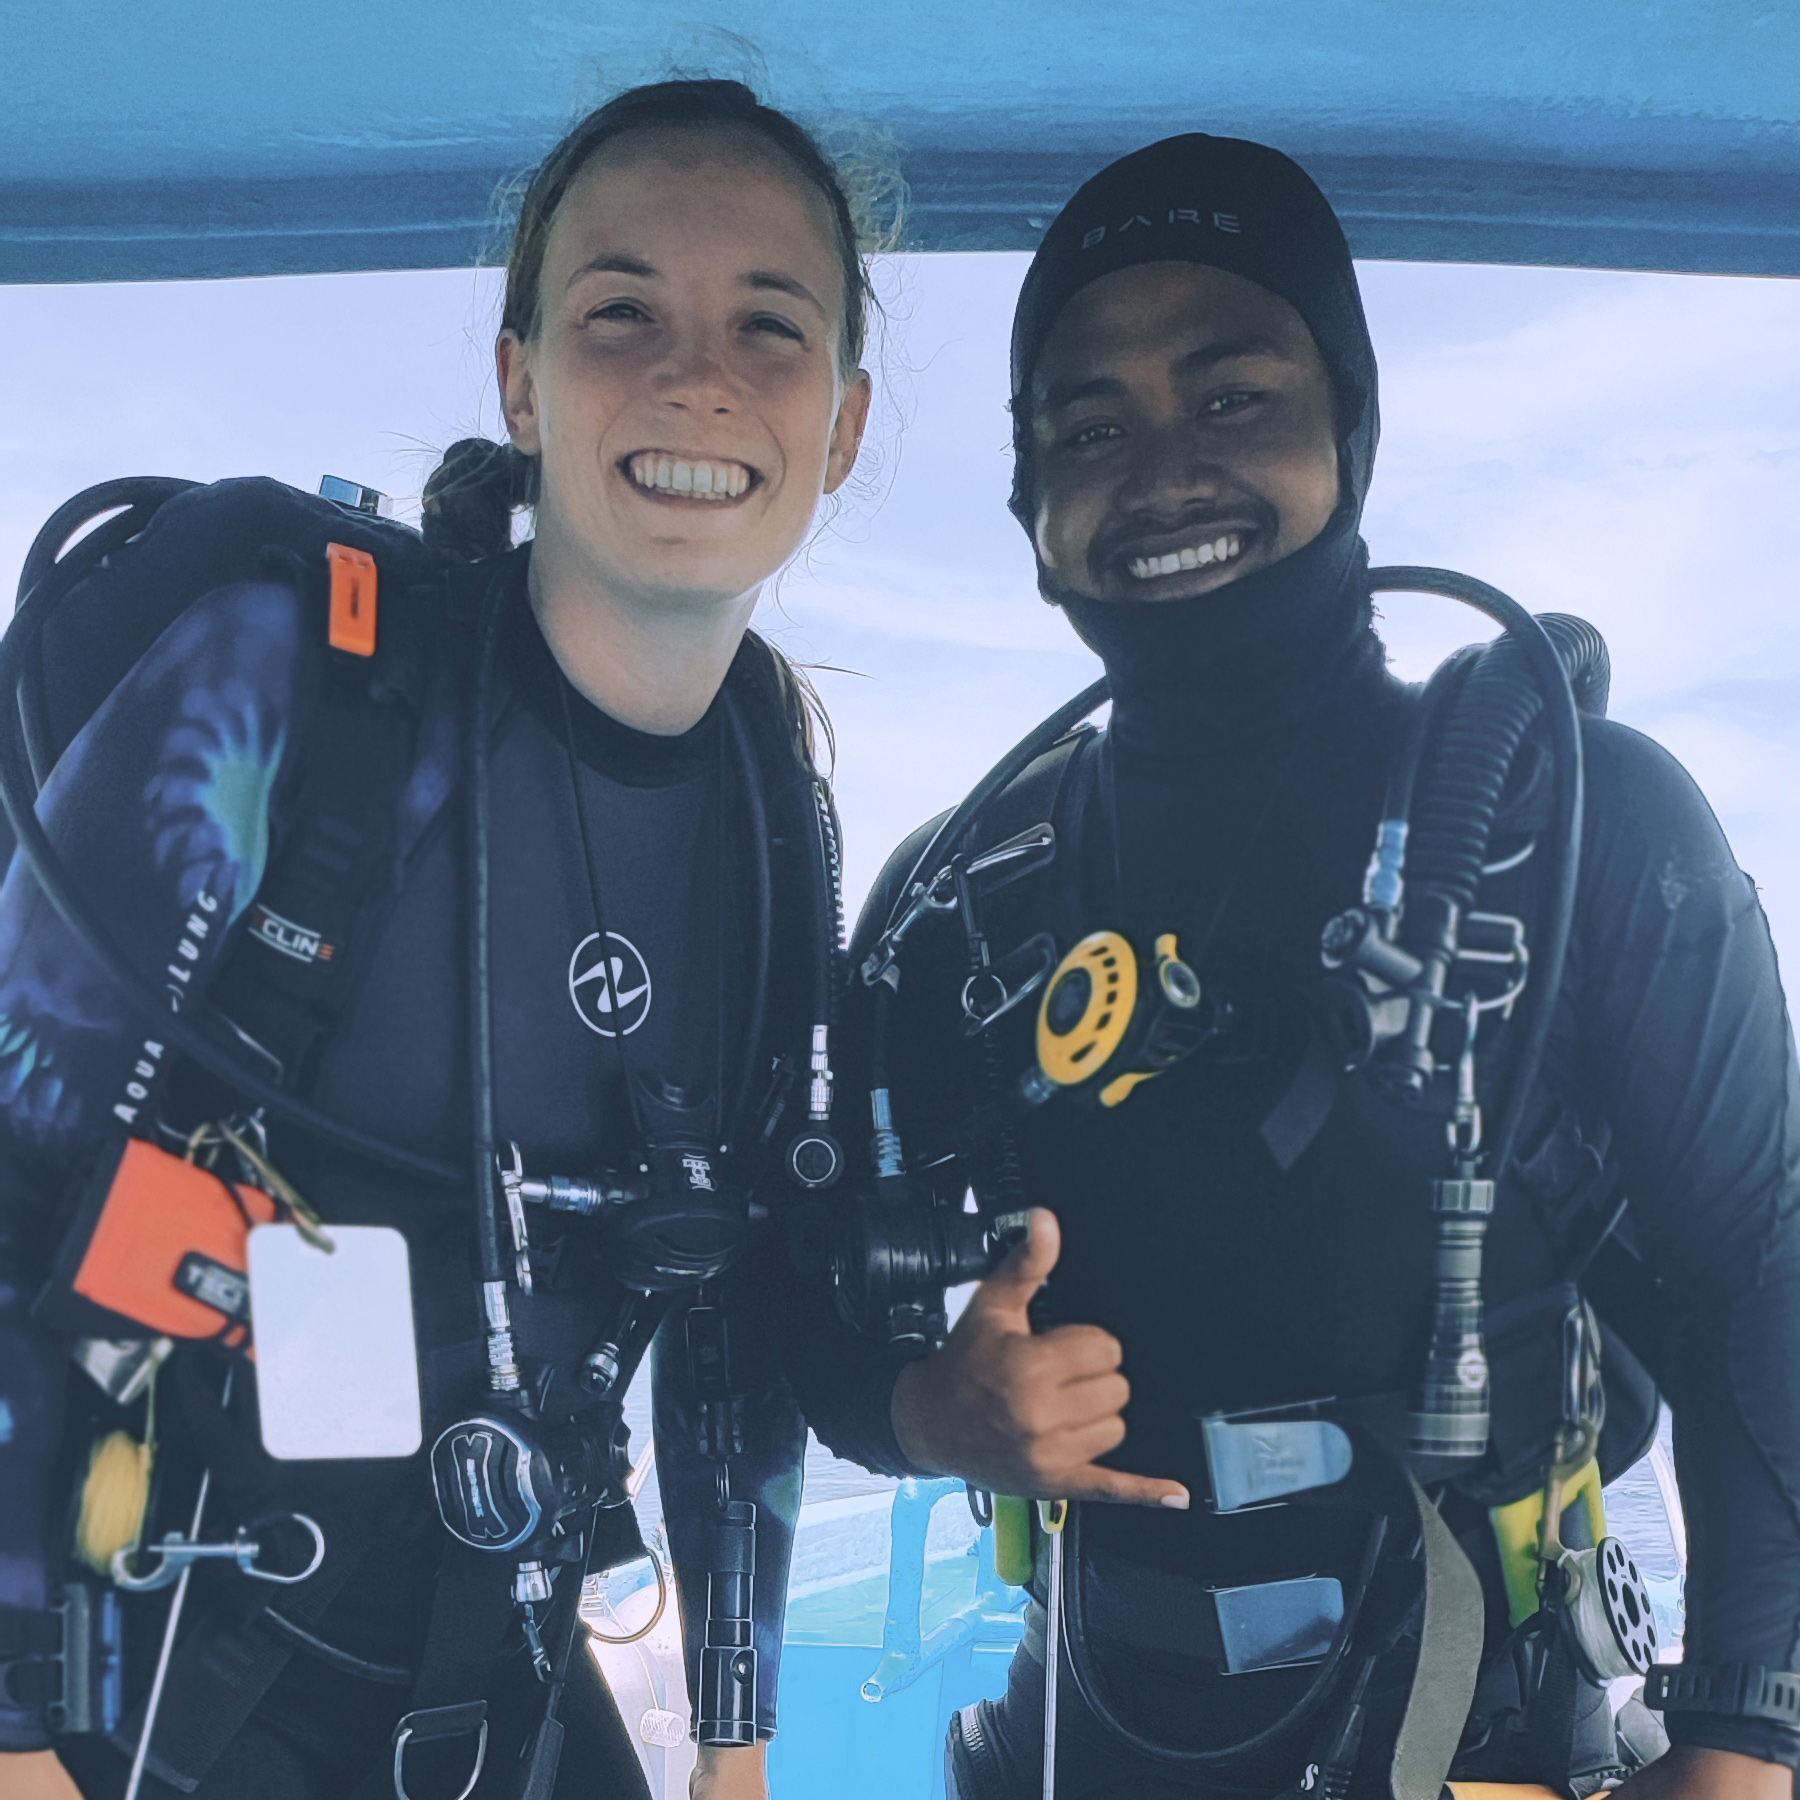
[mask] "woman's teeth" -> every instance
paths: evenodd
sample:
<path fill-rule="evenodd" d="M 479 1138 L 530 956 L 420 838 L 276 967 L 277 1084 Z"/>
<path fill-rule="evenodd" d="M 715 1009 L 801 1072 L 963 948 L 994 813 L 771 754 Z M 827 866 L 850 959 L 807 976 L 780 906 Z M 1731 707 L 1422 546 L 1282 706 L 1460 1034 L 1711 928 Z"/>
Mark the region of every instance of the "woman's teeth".
<path fill-rule="evenodd" d="M 634 455 L 628 465 L 630 476 L 637 484 L 646 488 L 711 500 L 735 498 L 746 491 L 752 479 L 749 468 L 733 462 L 680 460 L 653 452 Z"/>
<path fill-rule="evenodd" d="M 1128 565 L 1130 574 L 1136 579 L 1147 580 L 1234 559 L 1241 554 L 1241 538 L 1236 535 L 1223 535 L 1214 540 L 1157 557 L 1133 558 Z"/>

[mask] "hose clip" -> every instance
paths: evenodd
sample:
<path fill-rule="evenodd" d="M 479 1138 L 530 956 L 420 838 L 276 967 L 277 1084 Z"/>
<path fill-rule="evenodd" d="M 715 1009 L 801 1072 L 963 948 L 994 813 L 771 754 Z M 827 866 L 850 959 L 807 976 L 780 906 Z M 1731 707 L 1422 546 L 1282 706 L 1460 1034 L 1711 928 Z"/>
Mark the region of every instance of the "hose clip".
<path fill-rule="evenodd" d="M 173 1584 L 187 1567 L 204 1559 L 229 1559 L 235 1561 L 241 1573 L 252 1578 L 280 1585 L 296 1585 L 309 1579 L 321 1567 L 326 1551 L 325 1537 L 317 1522 L 303 1513 L 294 1512 L 274 1515 L 239 1528 L 230 1542 L 204 1543 L 188 1539 L 173 1530 L 146 1552 L 157 1560 L 146 1573 L 133 1572 L 131 1548 L 119 1550 L 112 1559 L 111 1574 L 115 1586 L 130 1593 L 151 1592 Z M 261 1567 L 263 1548 L 259 1538 L 252 1535 L 259 1527 L 286 1523 L 296 1525 L 311 1538 L 310 1558 L 298 1572 L 282 1572 Z"/>

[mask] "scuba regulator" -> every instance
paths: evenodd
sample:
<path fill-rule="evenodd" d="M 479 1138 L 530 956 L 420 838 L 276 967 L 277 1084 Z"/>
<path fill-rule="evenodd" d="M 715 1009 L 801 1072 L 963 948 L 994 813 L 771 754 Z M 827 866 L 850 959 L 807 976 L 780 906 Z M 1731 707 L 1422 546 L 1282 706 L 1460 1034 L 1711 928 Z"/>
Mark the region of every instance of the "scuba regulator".
<path fill-rule="evenodd" d="M 1020 958 L 977 972 L 963 988 L 964 1015 L 978 1032 L 1041 989 L 1030 1064 L 1008 1089 L 970 1120 L 947 1153 L 927 1160 L 925 1167 L 975 1153 L 1030 1111 L 1060 1097 L 1079 1098 L 1111 1110 L 1139 1087 L 1184 1059 L 1219 1030 L 1220 1020 L 1172 934 L 1163 934 L 1146 957 L 1121 933 L 1104 929 L 1087 935 L 1058 961 L 1048 935 L 1030 940 Z M 891 1342 L 931 1342 L 942 1335 L 946 1287 L 985 1278 L 1025 1232 L 1024 1209 L 987 1217 L 919 1202 L 908 1179 L 905 1156 L 885 1083 L 873 1089 L 875 1192 L 857 1194 L 840 1210 L 833 1268 L 839 1306 L 849 1324 Z M 905 933 L 888 932 L 863 966 L 863 979 L 877 986 L 878 1032 L 895 973 L 894 946 Z M 968 877 L 954 862 L 920 892 L 922 897 Z"/>

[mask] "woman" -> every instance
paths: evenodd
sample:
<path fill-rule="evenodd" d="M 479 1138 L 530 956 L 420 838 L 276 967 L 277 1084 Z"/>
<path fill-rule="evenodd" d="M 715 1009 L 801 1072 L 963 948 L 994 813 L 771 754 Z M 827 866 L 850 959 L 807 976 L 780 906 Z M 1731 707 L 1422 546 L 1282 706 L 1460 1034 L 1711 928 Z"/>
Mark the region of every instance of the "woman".
<path fill-rule="evenodd" d="M 73 1573 L 69 1533 L 105 1569 L 92 1442 L 156 1437 L 147 1544 L 171 1530 L 215 1541 L 274 1517 L 267 1557 L 299 1568 L 275 1543 L 301 1514 L 324 1527 L 318 1575 L 289 1588 L 248 1583 L 223 1558 L 198 1564 L 142 1772 L 131 1770 L 172 1589 L 125 1597 L 125 1716 L 112 1733 L 47 1737 L 32 1664 L 0 1705 L 0 1796 L 231 1795 L 456 1794 L 483 1759 L 478 1794 L 514 1792 L 522 1750 L 548 1785 L 554 1724 L 567 1731 L 556 1795 L 641 1792 L 631 1744 L 574 1632 L 580 1576 L 640 1547 L 594 1544 L 592 1501 L 620 1499 L 617 1400 L 660 1319 L 657 1408 L 664 1492 L 692 1656 L 713 1641 L 695 1795 L 761 1796 L 803 1429 L 771 1353 L 732 1303 L 748 1216 L 767 1206 L 781 1149 L 830 1089 L 814 1032 L 830 965 L 825 802 L 795 676 L 747 627 L 759 595 L 855 464 L 871 391 L 859 364 L 870 294 L 849 199 L 810 136 L 734 82 L 670 82 L 627 92 L 580 123 L 535 173 L 512 241 L 496 364 L 511 444 L 458 443 L 425 490 L 424 548 L 371 536 L 380 581 L 365 645 L 354 556 L 326 604 L 276 527 L 302 503 L 267 483 L 224 484 L 174 499 L 89 582 L 124 593 L 260 533 L 278 546 L 186 607 L 61 757 L 38 808 L 59 855 L 141 970 L 224 1013 L 258 1067 L 340 1124 L 398 1147 L 384 1167 L 272 1116 L 260 1154 L 241 1097 L 164 1051 L 47 905 L 19 856 L 0 895 L 0 1106 L 0 1317 L 8 1430 L 0 1440 L 0 1659 L 42 1645 L 45 1610 Z M 260 1442 L 250 1365 L 215 1343 L 181 1341 L 151 1383 L 156 1408 L 70 1372 L 70 1337 L 23 1315 L 27 1299 L 93 1250 L 71 1198 L 99 1156 L 113 1213 L 131 1158 L 155 1145 L 282 1199 L 296 1222 L 397 1227 L 409 1251 L 426 1444 L 473 1408 L 608 1465 L 518 1557 L 444 1551 L 464 1472 L 453 1460 L 437 1505 L 425 1459 L 275 1462 L 268 1332 Z M 612 1227 L 496 1192 L 495 1158 L 514 1171 L 584 1180 Z M 756 1504 L 755 1580 L 707 1597 L 729 1501 Z M 425 1722 L 480 1694 L 485 1719 L 434 1741 Z M 355 868 L 377 870 L 337 931 L 329 919 Z M 480 1317 L 468 1251 L 472 1211 L 483 1258 Z M 517 506 L 534 511 L 532 543 L 509 549 Z"/>

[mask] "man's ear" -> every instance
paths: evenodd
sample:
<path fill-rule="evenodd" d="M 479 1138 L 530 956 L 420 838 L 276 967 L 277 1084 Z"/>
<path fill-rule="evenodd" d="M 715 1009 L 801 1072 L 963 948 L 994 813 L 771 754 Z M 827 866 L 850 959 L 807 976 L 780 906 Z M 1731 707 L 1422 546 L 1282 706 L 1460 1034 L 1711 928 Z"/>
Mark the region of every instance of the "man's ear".
<path fill-rule="evenodd" d="M 515 332 L 507 330 L 500 333 L 495 345 L 495 366 L 504 417 L 512 443 L 523 455 L 535 457 L 542 453 L 536 408 L 535 384 L 531 373 L 528 348 Z"/>
<path fill-rule="evenodd" d="M 855 464 L 866 428 L 872 400 L 872 381 L 866 370 L 858 369 L 847 383 L 833 427 L 823 490 L 826 494 L 834 493 L 846 480 Z"/>

